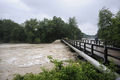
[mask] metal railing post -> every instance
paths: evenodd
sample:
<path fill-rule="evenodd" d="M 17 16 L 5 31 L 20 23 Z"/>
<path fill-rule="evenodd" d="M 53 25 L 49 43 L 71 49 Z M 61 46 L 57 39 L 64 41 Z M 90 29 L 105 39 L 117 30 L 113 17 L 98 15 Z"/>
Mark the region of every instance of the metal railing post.
<path fill-rule="evenodd" d="M 84 52 L 86 52 L 86 43 L 84 43 Z"/>
<path fill-rule="evenodd" d="M 94 48 L 93 43 L 91 46 L 91 55 L 95 54 L 94 53 L 93 50 Z"/>
<path fill-rule="evenodd" d="M 104 64 L 107 64 L 108 62 L 108 56 L 107 53 L 108 55 L 108 50 L 106 46 L 104 46 Z"/>
<path fill-rule="evenodd" d="M 79 49 L 81 49 L 81 42 L 79 40 Z"/>
<path fill-rule="evenodd" d="M 76 41 L 76 48 L 78 48 L 78 41 Z"/>
<path fill-rule="evenodd" d="M 75 45 L 75 40 L 74 42 L 74 47 Z"/>

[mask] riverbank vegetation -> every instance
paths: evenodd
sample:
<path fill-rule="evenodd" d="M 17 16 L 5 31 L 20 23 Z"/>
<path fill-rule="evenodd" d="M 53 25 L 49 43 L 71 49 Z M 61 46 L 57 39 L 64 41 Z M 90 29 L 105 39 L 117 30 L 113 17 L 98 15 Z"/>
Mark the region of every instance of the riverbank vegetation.
<path fill-rule="evenodd" d="M 93 66 L 87 62 L 79 61 L 71 61 L 73 60 L 64 61 L 65 62 L 69 63 L 67 64 L 69 65 L 63 66 L 63 62 L 63 61 L 53 60 L 55 59 L 51 59 L 53 58 L 49 56 L 50 61 L 53 63 L 54 63 L 55 67 L 51 70 L 49 70 L 43 69 L 43 72 L 42 72 L 38 74 L 36 74 L 28 73 L 24 75 L 16 74 L 14 78 L 12 79 L 15 80 L 115 80 L 115 76 L 112 72 L 110 73 L 101 73 L 94 68 L 94 66 Z"/>
<path fill-rule="evenodd" d="M 108 9 L 104 8 L 100 10 L 99 14 L 99 18 L 98 27 L 99 27 L 98 32 L 97 34 L 99 38 L 105 41 L 110 41 L 107 43 L 111 44 L 114 44 L 114 46 L 119 47 L 120 47 L 120 11 L 119 11 L 115 14 L 114 14 Z"/>
<path fill-rule="evenodd" d="M 16 42 L 20 43 L 21 42 L 36 43 L 40 43 L 40 42 L 44 43 L 48 42 L 52 42 L 57 39 L 66 38 L 66 37 L 70 39 L 80 39 L 82 38 L 82 34 L 80 29 L 78 28 L 77 23 L 75 17 L 71 18 L 69 18 L 68 22 L 65 22 L 59 17 L 54 16 L 52 19 L 46 19 L 46 18 L 43 20 L 39 21 L 36 19 L 31 19 L 26 21 L 21 25 L 17 23 L 14 22 L 14 21 L 6 19 L 1 19 L 0 22 L 0 42 L 8 43 L 9 42 L 14 42 L 12 43 Z"/>

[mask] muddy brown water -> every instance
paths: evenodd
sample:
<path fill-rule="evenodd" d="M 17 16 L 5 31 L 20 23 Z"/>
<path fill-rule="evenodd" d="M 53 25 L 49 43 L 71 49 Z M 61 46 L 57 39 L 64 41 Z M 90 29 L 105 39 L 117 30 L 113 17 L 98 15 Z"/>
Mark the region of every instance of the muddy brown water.
<path fill-rule="evenodd" d="M 18 73 L 22 75 L 26 74 L 27 73 L 40 73 L 42 71 L 41 68 L 42 67 L 46 68 L 47 69 L 52 69 L 54 66 L 49 60 L 47 57 L 47 56 L 51 55 L 54 59 L 63 60 L 75 59 L 74 54 L 70 51 L 68 47 L 63 44 L 58 40 L 53 43 L 49 44 L 0 44 L 0 80 L 5 80 L 7 79 L 12 80 L 14 74 Z"/>

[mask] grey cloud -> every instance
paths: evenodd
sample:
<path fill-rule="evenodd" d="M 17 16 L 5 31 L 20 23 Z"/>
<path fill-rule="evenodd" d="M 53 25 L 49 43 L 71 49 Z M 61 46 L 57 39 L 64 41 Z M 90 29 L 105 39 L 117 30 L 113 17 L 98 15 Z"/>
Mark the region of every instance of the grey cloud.
<path fill-rule="evenodd" d="M 43 19 L 45 17 L 50 18 L 54 16 L 57 16 L 63 18 L 63 20 L 67 21 L 69 17 L 71 17 L 75 16 L 76 18 L 80 29 L 87 34 L 96 34 L 97 30 L 98 14 L 100 9 L 105 6 L 111 10 L 111 11 L 115 12 L 119 10 L 120 8 L 120 0 L 0 0 L 0 18 L 9 18 L 20 23 L 21 23 L 27 19 L 32 18 Z M 11 1 L 13 2 L 10 2 Z"/>

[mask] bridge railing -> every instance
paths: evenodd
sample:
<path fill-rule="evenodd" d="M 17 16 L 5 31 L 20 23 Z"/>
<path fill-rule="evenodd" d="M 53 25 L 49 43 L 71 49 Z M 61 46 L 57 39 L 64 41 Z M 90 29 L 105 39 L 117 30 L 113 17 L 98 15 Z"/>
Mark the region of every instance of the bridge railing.
<path fill-rule="evenodd" d="M 118 46 L 118 44 L 114 41 L 112 41 L 108 40 L 110 41 L 106 40 L 108 41 L 97 39 L 99 40 L 91 40 L 87 39 L 83 39 L 80 41 L 87 43 L 95 44 L 100 45 L 108 45 L 106 46 L 117 48 Z M 119 48 L 120 48 L 120 47 L 119 46 Z"/>
<path fill-rule="evenodd" d="M 104 55 L 103 57 L 100 57 L 104 59 L 104 62 L 103 63 L 105 64 L 109 62 L 108 57 L 111 57 L 115 59 L 120 60 L 120 57 L 115 56 L 108 53 L 108 50 L 111 50 L 120 51 L 120 48 L 108 47 L 110 46 L 103 45 L 103 43 L 104 42 L 100 41 L 97 43 L 96 44 L 95 40 L 89 40 L 91 41 L 85 40 L 69 40 L 65 39 L 66 43 L 67 42 L 78 49 L 84 51 L 86 53 L 90 53 L 88 55 L 92 56 L 96 55 L 95 52 L 97 52 Z M 93 47 L 103 48 L 103 51 L 96 49 Z"/>

